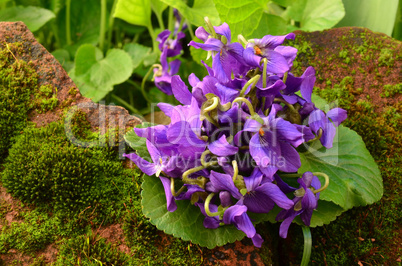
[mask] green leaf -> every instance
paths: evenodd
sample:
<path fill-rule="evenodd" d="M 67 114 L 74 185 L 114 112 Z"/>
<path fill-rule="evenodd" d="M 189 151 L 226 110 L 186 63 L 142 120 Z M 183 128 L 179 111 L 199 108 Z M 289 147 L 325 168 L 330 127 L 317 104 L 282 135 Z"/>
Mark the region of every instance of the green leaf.
<path fill-rule="evenodd" d="M 192 7 L 190 7 L 182 0 L 160 0 L 172 7 L 176 8 L 191 24 L 198 26 L 202 26 L 205 24 L 204 17 L 208 17 L 213 25 L 220 25 L 220 19 L 213 0 L 194 0 L 194 3 Z"/>
<path fill-rule="evenodd" d="M 30 6 L 25 7 L 19 6 L 15 6 L 13 7 L 7 8 L 0 11 L 0 21 L 8 21 L 13 22 L 20 21 L 24 22 L 30 31 L 34 32 L 38 30 L 50 20 L 55 18 L 55 14 L 50 10 L 38 7 Z"/>
<path fill-rule="evenodd" d="M 146 0 L 118 0 L 115 11 L 114 16 L 115 17 L 122 19 L 132 24 L 137 25 L 148 27 L 152 26 L 151 21 L 151 5 L 150 1 Z"/>
<path fill-rule="evenodd" d="M 318 172 L 322 172 L 328 175 L 330 179 L 329 187 L 320 194 L 320 199 L 333 202 L 346 210 L 356 206 L 364 206 L 378 201 L 383 196 L 383 182 L 377 165 L 372 157 L 366 148 L 362 138 L 355 132 L 343 126 L 339 126 L 334 141 L 333 146 L 330 150 L 322 147 L 319 141 L 315 141 L 306 152 L 300 153 L 302 165 L 298 172 L 302 173 L 307 171 Z M 319 177 L 322 184 L 324 184 L 324 179 Z"/>
<path fill-rule="evenodd" d="M 343 0 L 346 12 L 345 17 L 335 26 L 338 27 L 353 26 L 364 27 L 368 28 L 373 31 L 378 32 L 382 32 L 390 36 L 391 36 L 394 25 L 395 20 L 398 9 L 398 0 L 388 0 L 385 5 L 385 2 L 381 0 Z M 399 7 L 399 13 L 400 11 L 402 7 Z"/>
<path fill-rule="evenodd" d="M 100 50 L 100 49 L 89 44 L 85 44 L 78 49 L 75 60 L 75 67 L 70 73 L 72 78 L 79 88 L 83 96 L 90 98 L 95 102 L 100 100 L 107 95 L 106 94 L 112 90 L 114 85 L 122 83 L 129 78 L 132 72 L 132 61 L 129 55 L 124 51 L 120 49 L 109 49 L 104 59 Z"/>
<path fill-rule="evenodd" d="M 144 46 L 140 44 L 134 43 L 130 43 L 125 45 L 124 44 L 123 50 L 127 52 L 130 56 L 132 60 L 133 68 L 133 72 L 142 62 L 143 64 L 144 59 L 150 54 L 152 49 L 149 47 Z"/>
<path fill-rule="evenodd" d="M 52 52 L 52 55 L 56 58 L 66 71 L 70 71 L 73 66 L 74 68 L 74 63 L 75 62 L 71 61 L 70 55 L 68 51 L 64 49 L 57 49 Z"/>
<path fill-rule="evenodd" d="M 221 20 L 226 22 L 230 25 L 233 40 L 237 40 L 237 36 L 241 34 L 246 38 L 251 38 L 249 37 L 257 38 L 255 35 L 255 31 L 259 28 L 258 33 L 259 31 L 260 36 L 263 31 L 262 27 L 269 25 L 269 21 L 266 25 L 268 17 L 266 15 L 265 10 L 269 1 L 267 0 L 215 0 L 216 9 L 218 10 Z M 271 32 L 266 31 L 265 35 Z"/>
<path fill-rule="evenodd" d="M 150 1 L 151 3 L 151 7 L 154 12 L 158 14 L 162 14 L 162 13 L 168 6 L 168 5 L 164 3 L 160 0 L 152 0 Z"/>
<path fill-rule="evenodd" d="M 136 151 L 136 154 L 145 159 L 150 157 L 146 144 L 146 138 L 139 137 L 135 132 L 134 129 L 127 132 L 127 133 L 124 137 L 125 140 L 128 145 Z M 143 122 L 142 124 L 134 126 L 136 127 L 134 128 L 145 128 L 149 127 L 154 126 L 154 124 L 147 122 Z"/>
<path fill-rule="evenodd" d="M 299 0 L 301 1 L 296 1 L 294 5 L 290 6 L 287 11 L 287 15 L 289 18 L 299 22 L 301 26 L 300 29 L 306 31 L 318 31 L 330 28 L 337 24 L 344 16 L 345 12 L 342 0 Z"/>
<path fill-rule="evenodd" d="M 253 33 L 253 35 L 251 36 L 245 37 L 261 38 L 266 35 L 270 34 L 271 35 L 283 35 L 289 33 L 286 22 L 284 19 L 278 16 L 264 13 L 261 18 L 260 22 L 258 26 Z"/>
<path fill-rule="evenodd" d="M 167 211 L 166 199 L 163 186 L 159 178 L 152 176 L 150 177 L 146 176 L 142 184 L 142 200 L 143 212 L 158 229 L 187 241 L 200 245 L 204 247 L 213 248 L 216 246 L 221 246 L 228 243 L 232 243 L 237 240 L 241 240 L 245 235 L 242 231 L 237 230 L 233 225 L 225 225 L 215 229 L 208 229 L 203 226 L 204 217 L 199 208 L 190 204 L 189 200 L 176 201 L 178 209 L 174 212 Z"/>

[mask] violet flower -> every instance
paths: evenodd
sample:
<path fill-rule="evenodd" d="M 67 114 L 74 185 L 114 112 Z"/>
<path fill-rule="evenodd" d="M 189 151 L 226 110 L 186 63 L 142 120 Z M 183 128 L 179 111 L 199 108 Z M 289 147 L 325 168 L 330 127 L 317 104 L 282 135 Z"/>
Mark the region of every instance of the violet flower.
<path fill-rule="evenodd" d="M 286 238 L 289 226 L 296 216 L 300 215 L 301 219 L 306 226 L 310 226 L 310 222 L 313 212 L 313 210 L 317 208 L 317 204 L 319 197 L 319 193 L 314 194 L 313 190 L 318 190 L 321 186 L 321 184 L 317 177 L 310 172 L 305 172 L 302 177 L 297 180 L 300 185 L 298 189 L 291 188 L 294 192 L 295 197 L 293 200 L 294 204 L 293 208 L 287 210 L 283 210 L 277 215 L 276 219 L 277 221 L 284 220 L 280 226 L 280 233 L 279 233 L 282 238 Z"/>

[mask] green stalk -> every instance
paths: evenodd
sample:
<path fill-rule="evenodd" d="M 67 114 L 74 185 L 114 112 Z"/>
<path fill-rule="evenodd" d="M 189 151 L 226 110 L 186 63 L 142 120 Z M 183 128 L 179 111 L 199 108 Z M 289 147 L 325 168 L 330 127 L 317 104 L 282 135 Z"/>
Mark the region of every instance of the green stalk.
<path fill-rule="evenodd" d="M 164 24 L 163 21 L 162 14 L 160 13 L 154 12 L 157 18 L 158 22 L 159 25 L 162 31 L 165 30 Z"/>
<path fill-rule="evenodd" d="M 111 96 L 112 99 L 117 102 L 124 106 L 125 108 L 130 110 L 132 112 L 136 114 L 141 114 L 138 110 L 121 98 L 116 95 L 112 93 Z"/>
<path fill-rule="evenodd" d="M 187 25 L 188 27 L 187 28 L 188 30 L 192 40 L 194 40 L 195 36 L 190 23 L 186 20 Z"/>
<path fill-rule="evenodd" d="M 71 40 L 71 26 L 70 22 L 71 10 L 71 0 L 66 0 L 66 39 L 67 45 L 71 45 L 72 41 Z"/>
<path fill-rule="evenodd" d="M 152 39 L 153 43 L 153 52 L 159 52 L 158 43 L 157 44 L 155 33 L 153 29 L 152 25 L 148 25 L 150 26 L 147 26 L 147 28 Z"/>
<path fill-rule="evenodd" d="M 301 266 L 306 266 L 309 264 L 311 252 L 312 244 L 312 238 L 310 228 L 306 226 L 302 226 L 302 228 L 304 239 L 304 246 L 303 255 L 302 259 Z"/>
<path fill-rule="evenodd" d="M 112 9 L 109 17 L 108 28 L 107 45 L 107 50 L 110 49 L 111 45 L 112 36 L 113 32 L 114 18 L 114 14 L 117 2 L 117 0 L 114 0 L 113 3 Z"/>
<path fill-rule="evenodd" d="M 173 7 L 169 6 L 168 22 L 168 28 L 172 34 L 173 30 L 174 32 L 174 25 L 173 20 L 174 22 L 173 18 L 174 16 L 173 11 Z"/>
<path fill-rule="evenodd" d="M 100 50 L 103 52 L 105 36 L 106 30 L 105 31 L 106 25 L 106 19 L 107 1 L 105 0 L 101 0 L 101 9 L 100 26 L 99 45 Z"/>

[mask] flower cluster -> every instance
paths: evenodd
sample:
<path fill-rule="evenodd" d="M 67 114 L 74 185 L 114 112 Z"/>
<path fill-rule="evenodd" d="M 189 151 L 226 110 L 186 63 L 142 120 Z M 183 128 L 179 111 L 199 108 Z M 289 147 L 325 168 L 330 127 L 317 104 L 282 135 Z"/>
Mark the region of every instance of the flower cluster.
<path fill-rule="evenodd" d="M 190 46 L 208 51 L 212 59 L 212 67 L 204 64 L 209 74 L 201 80 L 192 73 L 188 79 L 191 88 L 191 92 L 179 76 L 171 76 L 171 89 L 174 96 L 182 105 L 174 106 L 161 102 L 157 105 L 171 120 L 170 124 L 134 129 L 137 135 L 145 138 L 152 162 L 148 161 L 134 153 L 126 154 L 145 174 L 159 176 L 165 191 L 168 211 L 173 212 L 177 209 L 176 200 L 187 200 L 198 207 L 205 216 L 204 224 L 206 228 L 216 228 L 225 224 L 232 224 L 251 238 L 256 247 L 260 247 L 263 241 L 257 232 L 248 213 L 269 213 L 276 205 L 282 209 L 276 220 L 283 220 L 280 229 L 280 237 L 286 237 L 289 225 L 298 214 L 305 224 L 309 225 L 313 211 L 316 207 L 320 192 L 328 185 L 328 178 L 325 174 L 308 172 L 297 174 L 301 164 L 298 150 L 312 142 L 319 141 L 327 148 L 331 148 L 336 128 L 347 116 L 343 109 L 335 108 L 326 113 L 318 109 L 311 100 L 312 91 L 315 80 L 315 70 L 309 66 L 301 77 L 294 76 L 290 71 L 297 52 L 295 48 L 282 45 L 286 39 L 292 39 L 296 36 L 292 33 L 282 36 L 266 36 L 261 39 L 243 40 L 243 44 L 231 41 L 231 31 L 225 22 L 222 26 L 199 27 L 196 31 L 196 35 L 203 43 L 190 42 Z M 283 181 L 287 175 L 298 177 L 299 188 L 293 188 Z M 322 187 L 316 175 L 324 176 L 326 181 Z M 172 50 L 163 48 L 166 55 Z"/>

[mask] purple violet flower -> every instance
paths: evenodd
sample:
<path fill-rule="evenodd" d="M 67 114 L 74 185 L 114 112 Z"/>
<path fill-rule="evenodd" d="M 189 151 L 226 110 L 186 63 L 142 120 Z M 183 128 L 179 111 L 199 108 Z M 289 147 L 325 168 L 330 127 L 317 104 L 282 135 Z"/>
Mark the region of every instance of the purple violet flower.
<path fill-rule="evenodd" d="M 313 210 L 317 208 L 317 204 L 319 197 L 319 193 L 314 194 L 313 190 L 318 190 L 321 186 L 319 179 L 310 172 L 305 172 L 302 177 L 297 180 L 300 185 L 299 189 L 291 188 L 294 192 L 295 197 L 293 200 L 294 204 L 293 208 L 287 210 L 283 210 L 277 215 L 276 219 L 277 221 L 284 220 L 280 226 L 280 233 L 279 233 L 282 238 L 286 238 L 289 226 L 296 216 L 300 215 L 301 218 L 304 224 L 308 226 L 310 225 L 310 221 L 313 213 Z"/>

